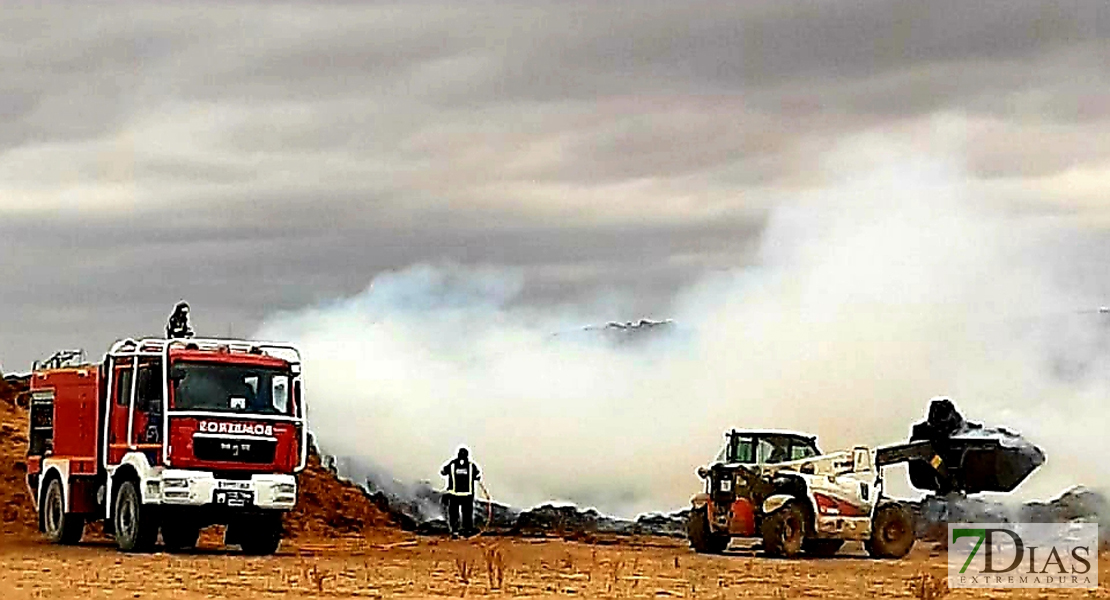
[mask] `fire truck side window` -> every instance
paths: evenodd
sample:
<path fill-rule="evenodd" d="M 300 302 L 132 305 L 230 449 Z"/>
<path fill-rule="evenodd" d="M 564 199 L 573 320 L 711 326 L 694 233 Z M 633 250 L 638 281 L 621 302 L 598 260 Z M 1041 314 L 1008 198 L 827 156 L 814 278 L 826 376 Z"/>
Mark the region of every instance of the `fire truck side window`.
<path fill-rule="evenodd" d="M 115 391 L 116 402 L 118 406 L 130 406 L 132 383 L 132 376 L 133 372 L 130 366 L 130 360 L 122 363 L 124 368 L 116 370 L 117 377 Z"/>
<path fill-rule="evenodd" d="M 161 412 L 162 401 L 161 360 L 148 363 L 140 364 L 138 375 L 137 396 L 137 405 L 143 412 Z"/>

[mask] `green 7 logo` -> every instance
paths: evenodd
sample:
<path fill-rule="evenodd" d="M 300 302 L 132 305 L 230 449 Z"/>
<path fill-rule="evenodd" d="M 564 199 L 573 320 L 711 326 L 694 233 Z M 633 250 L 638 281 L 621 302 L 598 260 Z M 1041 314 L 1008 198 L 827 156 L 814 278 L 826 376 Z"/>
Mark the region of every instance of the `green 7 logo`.
<path fill-rule="evenodd" d="M 965 571 L 981 546 L 986 536 L 986 529 L 954 529 L 952 535 L 952 543 L 961 538 L 966 537 L 974 537 L 979 539 L 971 552 L 960 571 L 962 575 Z"/>

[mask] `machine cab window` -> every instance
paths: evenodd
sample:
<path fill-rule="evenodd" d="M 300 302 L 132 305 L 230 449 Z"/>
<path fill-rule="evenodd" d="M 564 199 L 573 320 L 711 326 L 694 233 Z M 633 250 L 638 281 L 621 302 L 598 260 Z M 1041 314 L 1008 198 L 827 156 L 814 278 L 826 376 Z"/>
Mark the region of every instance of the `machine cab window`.
<path fill-rule="evenodd" d="M 776 464 L 784 462 L 802 460 L 816 456 L 820 454 L 813 438 L 795 434 L 737 432 L 733 431 L 728 434 L 728 440 L 718 455 L 716 461 L 723 463 L 756 464 Z"/>

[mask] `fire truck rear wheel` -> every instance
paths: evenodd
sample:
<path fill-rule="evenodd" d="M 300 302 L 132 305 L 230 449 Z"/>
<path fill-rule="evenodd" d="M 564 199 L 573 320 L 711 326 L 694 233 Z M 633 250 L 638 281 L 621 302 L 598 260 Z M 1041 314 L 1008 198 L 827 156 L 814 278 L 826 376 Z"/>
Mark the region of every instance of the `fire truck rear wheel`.
<path fill-rule="evenodd" d="M 165 519 L 161 527 L 162 541 L 170 552 L 185 552 L 195 548 L 199 540 L 201 528 L 197 523 L 188 519 Z"/>
<path fill-rule="evenodd" d="M 730 536 L 717 534 L 713 532 L 710 526 L 708 512 L 706 508 L 692 510 L 689 514 L 687 525 L 687 535 L 691 546 L 696 552 L 701 553 L 719 554 L 726 550 L 730 541 Z"/>
<path fill-rule="evenodd" d="M 157 540 L 158 526 L 153 508 L 142 504 L 137 482 L 133 480 L 126 480 L 119 486 L 114 503 L 114 523 L 115 539 L 120 550 L 127 552 L 147 552 L 152 550 Z"/>
<path fill-rule="evenodd" d="M 904 557 L 911 549 L 915 541 L 915 534 L 913 520 L 908 510 L 902 505 L 895 503 L 891 503 L 879 507 L 872 521 L 872 527 L 871 538 L 865 542 L 865 548 L 870 556 L 877 558 L 891 558 L 896 559 Z"/>
<path fill-rule="evenodd" d="M 48 541 L 53 543 L 70 545 L 78 543 L 82 537 L 85 523 L 84 516 L 67 513 L 65 507 L 64 491 L 61 481 L 56 477 L 52 477 L 49 482 L 40 504 L 40 516 L 43 532 Z"/>
<path fill-rule="evenodd" d="M 278 551 L 281 541 L 283 530 L 280 514 L 265 514 L 243 519 L 236 523 L 229 526 L 225 536 L 228 545 L 239 545 L 244 553 L 257 556 L 274 554 Z"/>
<path fill-rule="evenodd" d="M 798 502 L 792 500 L 767 517 L 762 524 L 763 547 L 766 554 L 773 557 L 792 558 L 798 555 L 802 550 L 805 535 L 806 523 L 806 513 Z"/>

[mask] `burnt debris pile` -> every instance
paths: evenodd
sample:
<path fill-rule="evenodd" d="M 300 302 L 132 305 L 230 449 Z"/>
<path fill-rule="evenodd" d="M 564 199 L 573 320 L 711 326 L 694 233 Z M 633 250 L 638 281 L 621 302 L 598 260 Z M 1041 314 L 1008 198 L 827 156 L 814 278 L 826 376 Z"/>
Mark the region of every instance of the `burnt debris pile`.
<path fill-rule="evenodd" d="M 595 535 L 609 535 L 628 536 L 647 535 L 673 537 L 685 537 L 686 510 L 670 514 L 654 513 L 640 516 L 634 520 L 617 518 L 603 515 L 593 509 L 581 509 L 572 505 L 559 506 L 548 504 L 521 513 L 514 525 L 507 533 L 524 536 L 546 536 L 550 535 L 569 538 L 588 538 Z"/>
<path fill-rule="evenodd" d="M 646 514 L 634 519 L 623 519 L 604 515 L 593 509 L 584 509 L 571 505 L 545 504 L 525 511 L 478 497 L 475 501 L 475 526 L 486 534 L 531 537 L 543 537 L 550 536 L 581 539 L 597 535 L 650 535 L 680 537 L 685 535 L 686 510 L 670 514 Z M 438 535 L 450 533 L 445 518 L 446 511 L 443 492 L 434 488 L 427 482 L 408 484 L 391 479 L 355 461 L 342 460 L 345 471 L 362 476 L 366 493 L 372 502 L 404 530 L 425 535 Z"/>
<path fill-rule="evenodd" d="M 988 499 L 955 493 L 942 496 L 931 496 L 912 504 L 916 519 L 916 532 L 919 539 L 943 543 L 947 537 L 947 526 L 948 522 L 987 523 L 1030 522 L 1037 523 L 1097 522 L 1110 516 L 1110 501 L 1100 492 L 1082 487 L 1074 487 L 1050 501 L 1032 501 L 1021 504 L 1008 504 Z M 1100 527 L 1100 538 L 1104 546 L 1110 544 L 1110 529 Z"/>

